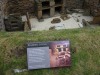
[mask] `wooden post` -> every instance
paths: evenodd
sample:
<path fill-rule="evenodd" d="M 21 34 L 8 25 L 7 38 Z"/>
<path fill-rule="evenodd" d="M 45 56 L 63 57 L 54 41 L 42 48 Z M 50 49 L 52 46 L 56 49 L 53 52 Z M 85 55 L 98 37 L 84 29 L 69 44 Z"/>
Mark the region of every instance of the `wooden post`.
<path fill-rule="evenodd" d="M 27 12 L 26 16 L 29 29 L 31 30 L 31 25 L 28 12 Z"/>

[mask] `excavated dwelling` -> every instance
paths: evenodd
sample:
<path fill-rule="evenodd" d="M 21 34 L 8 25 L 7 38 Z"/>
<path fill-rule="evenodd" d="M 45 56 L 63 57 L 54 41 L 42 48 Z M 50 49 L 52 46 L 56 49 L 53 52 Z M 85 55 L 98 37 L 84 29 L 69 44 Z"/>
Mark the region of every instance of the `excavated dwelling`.
<path fill-rule="evenodd" d="M 9 16 L 10 14 L 14 14 L 18 13 L 19 14 L 22 16 L 22 15 L 26 15 L 27 11 L 29 14 L 30 15 L 35 15 L 38 19 L 40 21 L 46 18 L 53 17 L 60 14 L 65 13 L 66 13 L 66 9 L 70 10 L 71 9 L 83 9 L 87 11 L 88 13 L 94 17 L 93 22 L 94 23 L 100 23 L 100 0 L 0 0 L 0 3 L 3 3 L 1 4 L 0 4 L 1 6 L 3 10 L 1 12 L 1 7 L 0 9 L 0 30 L 4 29 L 2 30 L 5 30 L 6 29 L 4 23 L 5 25 L 3 18 L 4 20 L 5 16 Z M 9 27 L 12 25 L 8 24 L 7 27 Z M 3 16 L 1 16 L 2 13 Z M 13 28 L 12 29 L 14 32 Z M 16 26 L 15 28 L 17 28 Z"/>

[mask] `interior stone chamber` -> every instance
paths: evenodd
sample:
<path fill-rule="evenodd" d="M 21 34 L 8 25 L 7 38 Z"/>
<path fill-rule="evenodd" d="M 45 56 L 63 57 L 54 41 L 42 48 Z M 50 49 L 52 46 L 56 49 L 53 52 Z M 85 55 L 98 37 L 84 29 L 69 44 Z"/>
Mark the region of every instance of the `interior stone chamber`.
<path fill-rule="evenodd" d="M 66 0 L 37 0 L 39 1 L 35 0 L 36 10 L 35 9 L 37 17 L 39 20 L 45 18 L 53 17 L 55 14 L 59 14 L 64 13 L 65 9 L 64 11 L 65 5 L 66 1 L 65 3 Z"/>

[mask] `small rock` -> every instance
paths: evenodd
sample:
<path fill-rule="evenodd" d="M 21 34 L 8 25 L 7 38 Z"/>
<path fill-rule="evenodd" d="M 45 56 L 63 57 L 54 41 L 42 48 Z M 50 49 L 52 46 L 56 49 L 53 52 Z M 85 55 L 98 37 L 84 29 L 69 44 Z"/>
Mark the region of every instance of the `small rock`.
<path fill-rule="evenodd" d="M 59 17 L 63 20 L 65 20 L 69 19 L 68 15 L 66 14 L 61 14 L 61 17 Z"/>
<path fill-rule="evenodd" d="M 51 21 L 52 24 L 59 23 L 62 21 L 58 18 L 56 18 Z"/>
<path fill-rule="evenodd" d="M 28 70 L 26 69 L 13 69 L 14 71 L 14 73 L 20 73 Z"/>
<path fill-rule="evenodd" d="M 55 26 L 53 26 L 48 29 L 50 30 L 54 30 L 55 28 Z"/>

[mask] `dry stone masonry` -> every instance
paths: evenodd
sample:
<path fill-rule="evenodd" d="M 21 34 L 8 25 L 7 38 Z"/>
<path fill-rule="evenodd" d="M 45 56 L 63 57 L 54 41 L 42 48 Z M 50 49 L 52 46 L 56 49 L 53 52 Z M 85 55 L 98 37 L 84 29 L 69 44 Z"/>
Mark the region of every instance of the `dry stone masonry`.
<path fill-rule="evenodd" d="M 33 13 L 34 11 L 34 0 L 8 0 L 8 1 L 7 5 L 8 3 L 7 7 L 8 5 L 8 10 L 9 14 L 16 13 L 21 13 L 22 15 L 27 13 L 28 12 Z"/>
<path fill-rule="evenodd" d="M 90 12 L 93 16 L 100 16 L 100 0 L 86 0 L 86 3 L 89 8 Z"/>
<path fill-rule="evenodd" d="M 0 30 L 4 29 L 4 23 L 3 19 L 4 17 L 3 12 L 4 14 L 3 9 L 3 0 L 0 0 Z"/>
<path fill-rule="evenodd" d="M 8 14 L 14 13 L 18 13 L 25 14 L 28 12 L 32 14 L 34 14 L 39 18 L 37 19 L 41 19 L 45 17 L 50 17 L 55 16 L 53 15 L 57 12 L 58 13 L 62 13 L 64 10 L 65 12 L 64 8 L 71 9 L 81 9 L 85 8 L 84 9 L 88 8 L 88 9 L 93 16 L 96 12 L 96 8 L 98 10 L 100 10 L 100 0 L 8 0 L 8 5 L 7 9 L 8 7 L 8 12 L 9 12 Z"/>
<path fill-rule="evenodd" d="M 64 13 L 65 4 L 66 0 L 35 0 L 35 2 L 36 10 L 35 10 L 37 14 L 36 14 L 39 20 L 45 18 L 49 17 L 53 17 L 54 15 L 58 13 L 58 14 L 63 13 Z"/>

